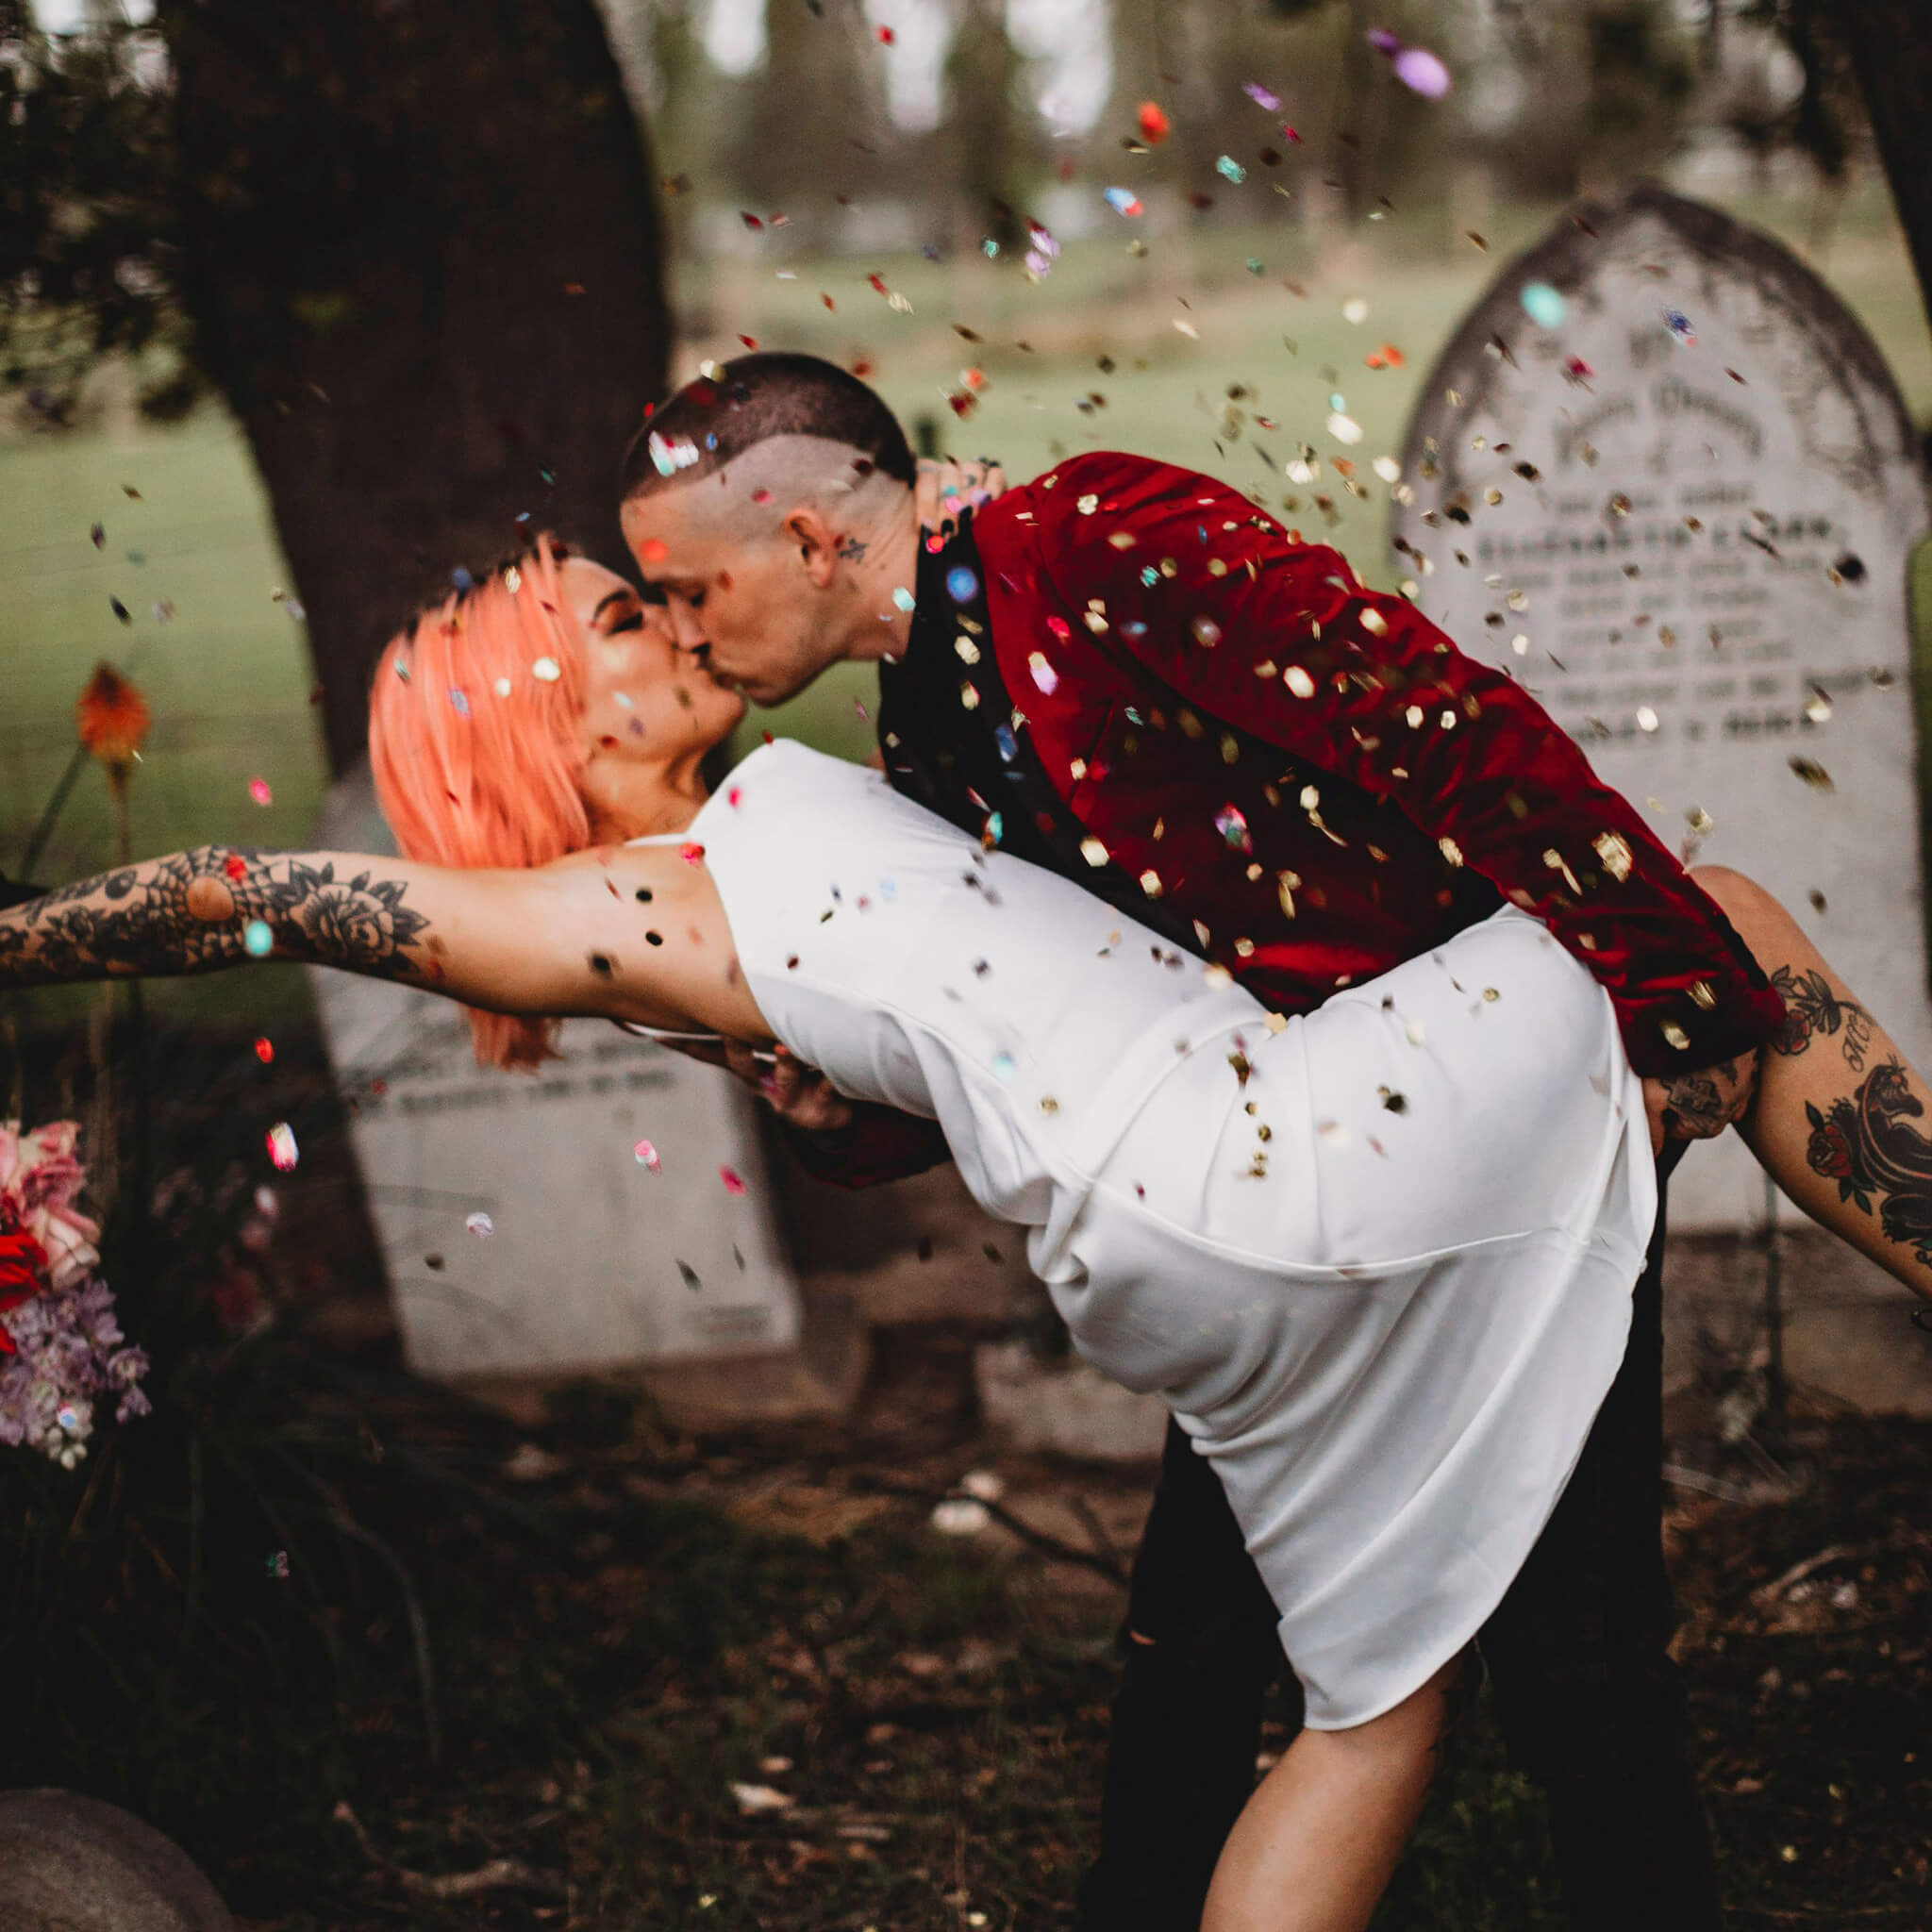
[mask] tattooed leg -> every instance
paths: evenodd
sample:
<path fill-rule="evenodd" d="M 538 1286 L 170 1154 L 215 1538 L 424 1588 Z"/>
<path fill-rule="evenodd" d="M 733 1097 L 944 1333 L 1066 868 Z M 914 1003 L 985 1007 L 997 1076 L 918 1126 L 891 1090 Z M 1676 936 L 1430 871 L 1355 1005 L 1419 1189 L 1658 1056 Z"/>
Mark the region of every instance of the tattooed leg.
<path fill-rule="evenodd" d="M 196 974 L 264 958 L 301 960 L 400 979 L 433 983 L 441 976 L 431 955 L 441 949 L 423 914 L 403 905 L 407 883 L 364 869 L 339 878 L 340 855 L 264 853 L 242 848 L 205 847 L 130 866 L 71 885 L 0 912 L 0 988 L 130 976 Z"/>
<path fill-rule="evenodd" d="M 1897 1046 L 1826 963 L 1784 907 L 1756 883 L 1724 868 L 1698 867 L 1691 875 L 1717 901 L 1787 1002 L 1787 1024 L 1762 1052 L 1756 1098 L 1739 1123 L 1739 1132 L 1787 1196 L 1814 1220 L 1874 1259 L 1920 1294 L 1932 1299 L 1932 1085 L 1908 1064 Z"/>

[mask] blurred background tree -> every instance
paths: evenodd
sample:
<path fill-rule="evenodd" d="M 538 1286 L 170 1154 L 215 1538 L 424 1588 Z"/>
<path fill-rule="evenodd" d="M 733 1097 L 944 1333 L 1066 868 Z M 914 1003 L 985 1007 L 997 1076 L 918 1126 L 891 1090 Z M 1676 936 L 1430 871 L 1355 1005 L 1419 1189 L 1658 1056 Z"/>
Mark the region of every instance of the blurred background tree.
<path fill-rule="evenodd" d="M 489 0 L 159 0 L 153 30 L 135 30 L 110 3 L 58 40 L 40 31 L 22 0 L 7 0 L 4 101 L 8 368 L 52 421 L 67 414 L 86 359 L 170 346 L 179 351 L 143 391 L 147 409 L 178 413 L 210 384 L 245 431 L 307 617 L 331 765 L 343 770 L 362 749 L 369 673 L 389 631 L 464 558 L 487 566 L 519 541 L 519 516 L 621 555 L 611 497 L 616 456 L 662 386 L 669 333 L 646 151 L 592 0 L 558 0 L 540 8 Z"/>

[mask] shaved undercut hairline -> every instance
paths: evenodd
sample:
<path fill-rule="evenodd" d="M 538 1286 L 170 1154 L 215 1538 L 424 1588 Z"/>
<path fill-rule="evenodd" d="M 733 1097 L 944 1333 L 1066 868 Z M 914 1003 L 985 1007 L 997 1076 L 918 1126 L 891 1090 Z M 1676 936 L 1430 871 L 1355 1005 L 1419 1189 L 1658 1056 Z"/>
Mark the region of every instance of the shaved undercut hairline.
<path fill-rule="evenodd" d="M 625 512 L 676 492 L 679 509 L 708 531 L 741 540 L 776 537 L 786 517 L 801 506 L 816 508 L 836 525 L 871 528 L 905 500 L 910 486 L 876 468 L 857 447 L 837 439 L 790 432 L 762 439 L 713 468 L 694 466 L 634 491 L 624 505 Z M 768 501 L 755 501 L 759 492 L 769 492 Z"/>

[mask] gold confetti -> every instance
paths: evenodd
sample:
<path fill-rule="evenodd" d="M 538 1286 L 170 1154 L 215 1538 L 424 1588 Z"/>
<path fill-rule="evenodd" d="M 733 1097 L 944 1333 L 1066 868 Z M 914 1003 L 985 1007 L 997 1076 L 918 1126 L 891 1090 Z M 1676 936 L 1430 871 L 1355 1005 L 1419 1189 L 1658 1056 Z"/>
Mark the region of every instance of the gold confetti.
<path fill-rule="evenodd" d="M 1708 981 L 1699 980 L 1689 989 L 1689 994 L 1693 1003 L 1702 1009 L 1707 1011 L 1714 1009 L 1716 1003 L 1715 991 Z"/>
<path fill-rule="evenodd" d="M 1140 883 L 1144 894 L 1151 898 L 1160 896 L 1162 886 L 1158 874 L 1151 869 L 1147 869 L 1140 876 Z"/>
<path fill-rule="evenodd" d="M 1081 841 L 1081 853 L 1089 865 L 1097 868 L 1108 863 L 1109 855 L 1106 846 L 1099 839 L 1090 835 Z"/>
<path fill-rule="evenodd" d="M 1674 1050 L 1679 1051 L 1687 1050 L 1690 1044 L 1689 1039 L 1681 1027 L 1672 1021 L 1666 1020 L 1660 1024 L 1660 1031 L 1667 1043 Z"/>
<path fill-rule="evenodd" d="M 1606 870 L 1613 878 L 1621 882 L 1629 876 L 1633 863 L 1633 856 L 1627 841 L 1616 831 L 1605 831 L 1594 840 L 1594 848 Z"/>
<path fill-rule="evenodd" d="M 1099 499 L 1097 493 L 1090 492 L 1082 495 L 1076 500 L 1076 508 L 1082 515 L 1091 515 L 1099 508 Z"/>
<path fill-rule="evenodd" d="M 1372 635 L 1379 638 L 1387 636 L 1389 629 L 1387 619 L 1378 611 L 1371 608 L 1365 608 L 1361 613 L 1360 620 L 1362 627 Z"/>
<path fill-rule="evenodd" d="M 1811 759 L 1793 755 L 1789 760 L 1790 769 L 1808 786 L 1815 790 L 1829 793 L 1835 791 L 1833 780 L 1822 765 Z"/>
<path fill-rule="evenodd" d="M 1293 695 L 1305 699 L 1314 695 L 1315 687 L 1313 679 L 1304 668 L 1298 665 L 1291 665 L 1283 675 L 1284 681 Z"/>
<path fill-rule="evenodd" d="M 1454 868 L 1460 868 L 1464 863 L 1463 855 L 1456 841 L 1450 836 L 1445 835 L 1438 840 L 1439 846 L 1446 861 Z"/>

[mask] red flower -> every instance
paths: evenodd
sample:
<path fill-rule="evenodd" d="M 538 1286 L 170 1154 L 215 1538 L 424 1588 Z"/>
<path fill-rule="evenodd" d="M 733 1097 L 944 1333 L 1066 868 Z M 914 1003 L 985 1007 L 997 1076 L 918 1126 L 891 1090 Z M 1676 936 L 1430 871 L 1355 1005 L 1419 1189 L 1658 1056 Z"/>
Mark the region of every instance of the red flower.
<path fill-rule="evenodd" d="M 141 691 L 105 661 L 97 669 L 76 704 L 76 724 L 79 740 L 95 758 L 109 768 L 125 768 L 132 760 L 145 738 L 150 723 L 149 708 Z"/>
<path fill-rule="evenodd" d="M 1788 1005 L 1783 1022 L 1773 1042 L 1774 1050 L 1784 1055 L 1794 1055 L 1805 1047 L 1810 1038 L 1812 1027 L 1810 1016 L 1804 1008 L 1794 1005 Z"/>
<path fill-rule="evenodd" d="M 1814 1130 L 1807 1153 L 1808 1162 L 1815 1172 L 1831 1178 L 1850 1179 L 1854 1172 L 1854 1154 L 1846 1134 L 1834 1123 L 1829 1122 Z"/>
<path fill-rule="evenodd" d="M 28 1233 L 17 1232 L 0 1233 L 0 1315 L 45 1291 L 49 1258 L 38 1241 Z M 17 1352 L 4 1324 L 0 1322 L 0 1355 Z"/>

